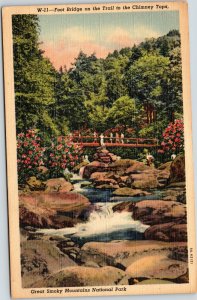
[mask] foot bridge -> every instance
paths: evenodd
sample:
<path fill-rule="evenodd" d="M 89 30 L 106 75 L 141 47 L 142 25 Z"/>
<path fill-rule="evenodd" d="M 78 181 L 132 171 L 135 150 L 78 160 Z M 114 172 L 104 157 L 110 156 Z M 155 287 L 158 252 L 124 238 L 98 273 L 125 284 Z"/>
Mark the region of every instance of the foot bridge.
<path fill-rule="evenodd" d="M 84 147 L 97 147 L 101 146 L 112 147 L 117 147 L 138 148 L 152 148 L 157 147 L 159 146 L 158 141 L 158 139 L 146 138 L 128 138 L 122 137 L 118 138 L 103 136 L 98 137 L 90 136 L 82 136 L 78 135 L 80 136 L 73 136 L 71 140 L 75 143 L 80 144 Z"/>

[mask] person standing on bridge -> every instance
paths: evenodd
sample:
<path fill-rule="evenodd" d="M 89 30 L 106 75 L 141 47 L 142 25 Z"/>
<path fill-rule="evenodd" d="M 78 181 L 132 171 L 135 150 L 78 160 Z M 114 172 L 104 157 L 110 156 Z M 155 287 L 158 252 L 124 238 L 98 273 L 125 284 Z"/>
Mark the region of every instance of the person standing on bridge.
<path fill-rule="evenodd" d="M 110 132 L 110 143 L 113 143 L 113 134 L 114 133 Z"/>
<path fill-rule="evenodd" d="M 121 143 L 124 144 L 124 133 L 121 133 L 120 138 L 121 136 Z"/>
<path fill-rule="evenodd" d="M 100 138 L 100 145 L 103 146 L 104 146 L 104 137 L 103 133 L 101 133 Z"/>
<path fill-rule="evenodd" d="M 116 143 L 117 143 L 121 142 L 119 140 L 119 135 L 117 131 L 116 134 Z"/>
<path fill-rule="evenodd" d="M 94 143 L 98 142 L 97 141 L 98 135 L 96 131 L 95 130 L 93 134 L 94 138 Z"/>

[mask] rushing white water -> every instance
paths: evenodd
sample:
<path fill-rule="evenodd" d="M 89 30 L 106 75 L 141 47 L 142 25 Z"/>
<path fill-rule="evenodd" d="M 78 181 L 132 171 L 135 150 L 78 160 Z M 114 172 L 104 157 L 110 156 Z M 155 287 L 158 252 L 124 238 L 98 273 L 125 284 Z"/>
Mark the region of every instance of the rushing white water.
<path fill-rule="evenodd" d="M 81 188 L 81 182 L 80 182 L 73 184 L 74 188 L 74 191 L 78 192 L 82 192 L 83 190 L 83 188 Z"/>
<path fill-rule="evenodd" d="M 98 235 L 105 233 L 110 233 L 123 230 L 129 230 L 137 231 L 143 233 L 149 226 L 143 224 L 139 221 L 133 220 L 131 216 L 131 212 L 121 212 L 121 213 L 112 211 L 113 206 L 117 204 L 111 203 L 96 203 L 95 206 L 95 210 L 91 213 L 87 222 L 85 223 L 79 223 L 74 227 L 70 228 L 66 228 L 55 230 L 56 229 L 41 230 L 41 232 L 53 234 L 64 235 L 71 235 L 75 237 L 88 237 Z"/>
<path fill-rule="evenodd" d="M 72 175 L 71 181 L 72 180 L 81 180 L 81 181 L 85 179 L 82 179 L 81 175 L 79 175 L 75 173 L 71 173 Z"/>
<path fill-rule="evenodd" d="M 75 183 L 73 183 L 74 189 L 74 191 L 78 192 L 82 192 L 83 190 L 81 187 L 81 183 L 84 181 L 80 175 L 73 173 L 72 174 L 71 182 L 74 181 L 78 181 Z"/>
<path fill-rule="evenodd" d="M 84 223 L 79 223 L 74 226 L 70 228 L 54 229 L 44 229 L 38 231 L 48 234 L 57 235 L 68 236 L 72 235 L 73 237 L 80 238 L 87 238 L 93 236 L 98 236 L 103 234 L 107 235 L 111 233 L 130 230 L 136 232 L 143 233 L 149 226 L 143 224 L 139 221 L 132 220 L 131 212 L 122 211 L 124 212 L 114 212 L 112 207 L 122 202 L 111 203 L 113 202 L 107 202 L 111 199 L 108 199 L 109 196 L 104 193 L 101 202 L 94 203 L 94 197 L 93 195 L 94 210 L 90 214 L 88 220 Z M 82 178 L 81 174 L 72 174 L 72 178 L 71 181 L 73 182 L 74 190 L 75 191 L 83 194 L 89 198 L 90 189 L 81 188 L 81 184 L 85 181 Z M 103 191 L 99 191 L 100 194 Z M 103 202 L 105 198 L 106 202 Z M 127 239 L 126 235 L 124 239 Z"/>
<path fill-rule="evenodd" d="M 84 172 L 85 166 L 84 166 L 80 168 L 79 172 L 79 176 L 82 178 L 83 178 L 83 174 Z"/>

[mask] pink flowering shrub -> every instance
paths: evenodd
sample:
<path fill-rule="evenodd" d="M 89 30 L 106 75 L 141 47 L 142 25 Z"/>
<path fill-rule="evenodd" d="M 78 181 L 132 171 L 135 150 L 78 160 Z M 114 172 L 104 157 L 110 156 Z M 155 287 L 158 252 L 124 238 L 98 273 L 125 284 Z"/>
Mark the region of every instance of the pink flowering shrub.
<path fill-rule="evenodd" d="M 179 120 L 175 120 L 175 122 L 174 123 L 170 123 L 163 133 L 163 140 L 161 144 L 162 148 L 162 149 L 159 150 L 160 152 L 172 154 L 172 153 L 176 153 L 176 154 L 184 150 L 184 127 L 183 120 L 181 119 Z"/>
<path fill-rule="evenodd" d="M 38 135 L 35 130 L 28 130 L 26 134 L 25 133 L 21 133 L 17 135 L 17 159 L 18 175 L 18 179 L 19 183 L 25 183 L 28 178 L 32 176 L 36 176 L 36 175 L 38 171 L 38 167 L 43 165 L 43 160 L 44 150 L 45 150 L 41 145 L 41 139 Z"/>
<path fill-rule="evenodd" d="M 28 130 L 27 133 L 21 133 L 17 135 L 17 155 L 18 177 L 18 182 L 21 184 L 25 183 L 31 176 L 39 176 L 39 171 L 38 167 L 43 166 L 47 167 L 49 170 L 49 176 L 54 178 L 57 177 L 64 176 L 65 169 L 71 170 L 75 166 L 81 161 L 82 148 L 79 144 L 73 143 L 71 138 L 60 137 L 52 139 L 50 143 L 45 147 L 41 147 L 42 138 L 37 134 L 35 130 Z"/>
<path fill-rule="evenodd" d="M 76 144 L 72 142 L 72 138 L 66 137 L 59 137 L 52 140 L 51 144 L 48 148 L 45 153 L 45 164 L 48 169 L 49 169 L 50 175 L 52 177 L 58 177 L 63 175 L 65 170 L 66 169 L 71 170 L 81 161 L 82 151 L 82 147 L 78 144 Z"/>

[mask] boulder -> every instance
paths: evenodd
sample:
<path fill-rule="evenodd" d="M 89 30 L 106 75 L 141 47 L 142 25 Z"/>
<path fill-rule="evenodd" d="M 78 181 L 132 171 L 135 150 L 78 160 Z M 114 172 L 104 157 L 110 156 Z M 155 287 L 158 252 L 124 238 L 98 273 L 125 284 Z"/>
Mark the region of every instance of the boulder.
<path fill-rule="evenodd" d="M 108 165 L 102 162 L 96 161 L 94 161 L 90 163 L 84 167 L 83 176 L 84 178 L 88 179 L 90 178 L 92 173 L 99 172 L 103 172 L 107 171 Z"/>
<path fill-rule="evenodd" d="M 186 262 L 179 261 L 170 259 L 164 254 L 158 254 L 156 255 L 148 255 L 139 259 L 134 262 L 126 269 L 126 273 L 132 278 L 136 278 L 159 279 L 175 279 L 185 274 L 187 271 L 188 266 Z"/>
<path fill-rule="evenodd" d="M 58 272 L 60 268 L 63 268 L 76 265 L 77 264 L 66 255 L 61 252 L 56 246 L 55 243 L 49 241 L 43 240 L 29 240 L 21 243 L 21 263 L 22 285 L 23 288 L 29 288 L 36 281 L 42 280 L 46 276 L 54 272 Z M 61 260 L 61 265 L 59 264 Z"/>
<path fill-rule="evenodd" d="M 128 159 L 120 159 L 118 160 L 117 161 L 110 164 L 109 167 L 111 171 L 123 171 L 125 173 L 126 170 L 128 170 L 128 168 L 133 166 L 135 164 L 139 165 L 138 164 L 138 163 L 141 164 L 138 162 L 134 160 Z"/>
<path fill-rule="evenodd" d="M 49 177 L 50 173 L 48 168 L 44 166 L 39 166 L 37 169 L 38 173 L 37 175 L 38 179 L 45 180 L 47 180 Z"/>
<path fill-rule="evenodd" d="M 94 172 L 96 173 L 92 173 L 90 179 L 93 180 L 94 186 L 97 188 L 108 188 L 115 189 L 119 187 L 119 186 L 116 179 L 114 174 L 110 172 Z"/>
<path fill-rule="evenodd" d="M 179 202 L 185 204 L 186 204 L 186 191 L 183 191 L 182 193 L 177 196 L 177 202 Z"/>
<path fill-rule="evenodd" d="M 66 239 L 64 240 L 60 240 L 57 244 L 57 246 L 63 253 L 68 255 L 72 260 L 77 261 L 78 261 L 79 254 L 80 250 L 79 246 L 72 241 L 70 239 L 70 241 Z"/>
<path fill-rule="evenodd" d="M 148 240 L 157 240 L 169 242 L 186 242 L 187 240 L 187 225 L 185 224 L 177 224 L 173 222 L 169 222 L 171 223 L 166 223 L 162 224 L 154 225 L 145 230 L 145 238 Z"/>
<path fill-rule="evenodd" d="M 133 174 L 137 174 L 141 173 L 146 170 L 150 171 L 150 172 L 155 169 L 151 166 L 148 166 L 146 165 L 142 162 L 137 161 L 133 160 L 131 166 L 126 169 L 125 174 L 129 174 L 127 175 Z"/>
<path fill-rule="evenodd" d="M 29 188 L 31 191 L 35 191 L 44 190 L 45 188 L 45 183 L 40 180 L 39 180 L 34 176 L 32 176 L 32 178 L 31 176 L 27 182 L 27 184 Z"/>
<path fill-rule="evenodd" d="M 164 190 L 162 194 L 163 194 L 163 195 L 162 199 L 168 201 L 176 201 L 181 203 L 186 204 L 186 193 L 185 188 L 168 188 Z"/>
<path fill-rule="evenodd" d="M 111 172 L 96 172 L 91 175 L 90 179 L 93 180 L 94 186 L 97 188 L 103 189 L 107 188 L 114 189 L 119 188 L 119 186 L 116 180 L 115 178 L 114 180 L 114 176 L 112 176 Z"/>
<path fill-rule="evenodd" d="M 186 207 L 184 204 L 177 202 L 173 201 L 155 200 L 145 200 L 135 204 L 133 208 L 133 213 L 132 218 L 133 216 L 134 220 L 139 220 L 143 223 L 148 225 L 152 225 L 166 223 L 172 222 L 185 224 L 186 222 Z"/>
<path fill-rule="evenodd" d="M 109 266 L 101 268 L 93 267 L 77 266 L 72 267 L 67 267 L 60 271 L 49 276 L 45 279 L 32 284 L 32 287 L 36 288 L 51 287 L 66 287 L 89 286 L 99 286 L 116 285 L 120 284 L 124 285 L 128 285 L 128 277 L 125 272 L 119 269 Z"/>
<path fill-rule="evenodd" d="M 136 204 L 135 202 L 128 201 L 126 202 L 121 202 L 113 206 L 112 208 L 114 212 L 132 212 Z"/>
<path fill-rule="evenodd" d="M 119 159 L 118 156 L 114 155 L 113 153 L 109 153 L 109 157 L 110 156 L 112 162 L 114 162 Z"/>
<path fill-rule="evenodd" d="M 118 179 L 119 182 L 122 183 L 126 184 L 127 185 L 128 184 L 128 180 L 129 176 L 120 176 Z"/>
<path fill-rule="evenodd" d="M 157 180 L 157 176 L 151 174 L 143 173 L 141 174 L 132 174 L 131 176 L 133 181 L 132 186 L 133 188 L 138 189 L 152 189 L 157 188 L 159 184 Z"/>
<path fill-rule="evenodd" d="M 158 172 L 157 179 L 160 184 L 164 186 L 167 184 L 168 184 L 169 179 L 170 175 L 170 170 L 172 162 L 171 161 L 164 164 L 160 165 L 159 169 L 158 167 Z"/>
<path fill-rule="evenodd" d="M 166 170 L 164 171 L 169 171 L 170 174 L 170 170 L 172 162 L 173 161 L 168 161 L 170 162 L 167 162 L 163 164 L 161 164 L 158 168 L 159 171 L 163 171 Z"/>
<path fill-rule="evenodd" d="M 119 187 L 122 183 L 124 186 L 127 184 L 123 183 L 127 180 L 125 179 L 129 176 L 121 177 L 117 174 L 114 174 L 116 173 L 109 171 L 111 172 L 96 172 L 91 175 L 90 179 L 93 180 L 94 184 L 96 187 L 97 188 L 102 188 L 103 185 L 104 189 L 107 185 L 110 188 L 115 189 L 119 188 Z"/>
<path fill-rule="evenodd" d="M 50 179 L 46 181 L 46 185 L 45 192 L 48 193 L 54 192 L 57 193 L 57 192 L 60 193 L 69 192 L 74 189 L 72 184 L 64 179 L 65 178 L 53 178 L 55 179 Z"/>
<path fill-rule="evenodd" d="M 100 147 L 96 150 L 98 151 L 94 154 L 94 160 L 96 161 L 103 162 L 108 164 L 112 162 L 115 162 L 117 160 L 117 156 L 112 153 L 111 153 L 105 148 Z"/>
<path fill-rule="evenodd" d="M 185 181 L 181 182 L 175 182 L 168 184 L 167 188 L 181 188 L 185 189 L 186 185 Z"/>
<path fill-rule="evenodd" d="M 132 161 L 132 165 L 128 168 L 125 170 L 125 174 L 130 176 L 129 177 L 127 180 L 127 186 L 137 189 L 150 189 L 157 188 L 159 185 L 159 183 L 157 179 L 158 173 L 158 171 L 152 166 L 148 166 L 143 163 L 144 162 Z M 130 181 L 129 183 L 129 179 L 130 177 Z"/>
<path fill-rule="evenodd" d="M 84 161 L 77 165 L 73 168 L 73 172 L 78 173 L 79 173 L 80 169 L 83 167 L 84 167 L 89 164 L 89 162 L 84 160 Z"/>
<path fill-rule="evenodd" d="M 106 182 L 105 184 L 101 184 L 97 186 L 94 186 L 98 189 L 112 189 L 112 190 L 120 188 L 119 187 L 119 185 L 115 184 L 112 185 L 111 183 L 107 184 Z"/>
<path fill-rule="evenodd" d="M 86 166 L 84 172 L 84 177 L 89 178 L 94 182 L 96 186 L 111 185 L 114 189 L 117 185 L 121 188 L 126 188 L 126 187 L 138 189 L 151 189 L 156 188 L 160 185 L 157 179 L 158 171 L 154 167 L 146 166 L 144 163 L 129 159 L 121 159 L 109 164 L 105 164 L 102 162 L 95 161 Z M 106 153 L 102 153 L 103 155 Z"/>
<path fill-rule="evenodd" d="M 141 241 L 123 241 L 101 242 L 90 242 L 85 244 L 81 249 L 81 262 L 85 263 L 89 261 L 93 261 L 100 266 L 110 265 L 120 269 L 124 270 L 131 265 L 131 264 L 140 260 L 143 258 L 147 258 L 147 261 L 149 256 L 155 256 L 154 265 L 157 260 L 157 256 L 162 255 L 166 258 L 170 257 L 175 260 L 172 256 L 174 251 L 181 248 L 187 250 L 187 243 L 183 242 L 177 242 L 171 243 L 158 241 L 148 240 L 143 240 Z"/>
<path fill-rule="evenodd" d="M 133 189 L 125 187 L 124 188 L 120 188 L 116 189 L 113 193 L 113 195 L 118 196 L 130 196 L 130 197 L 145 196 L 150 195 L 150 193 L 148 193 L 148 192 L 137 189 Z"/>
<path fill-rule="evenodd" d="M 114 179 L 106 178 L 104 178 L 101 180 L 94 181 L 94 185 L 95 187 L 103 185 L 108 185 L 112 187 L 110 188 L 115 188 L 119 187 L 117 183 Z"/>
<path fill-rule="evenodd" d="M 19 207 L 20 225 L 21 227 L 28 226 L 39 228 L 56 228 L 71 227 L 83 220 L 83 216 L 85 212 L 89 208 L 90 204 L 89 200 L 85 196 L 73 192 L 57 193 L 45 193 L 36 192 L 28 194 L 21 194 L 19 198 Z"/>
<path fill-rule="evenodd" d="M 94 181 L 101 181 L 105 179 L 108 174 L 107 172 L 95 172 L 91 174 L 90 179 Z"/>
<path fill-rule="evenodd" d="M 170 172 L 170 179 L 169 177 L 170 183 L 178 182 L 182 182 L 185 181 L 185 156 L 183 155 L 178 155 L 172 163 L 171 165 Z"/>
<path fill-rule="evenodd" d="M 187 262 L 188 262 L 188 248 L 186 247 L 177 247 L 179 248 L 174 248 L 172 252 L 169 257 L 169 258 L 182 261 Z"/>

